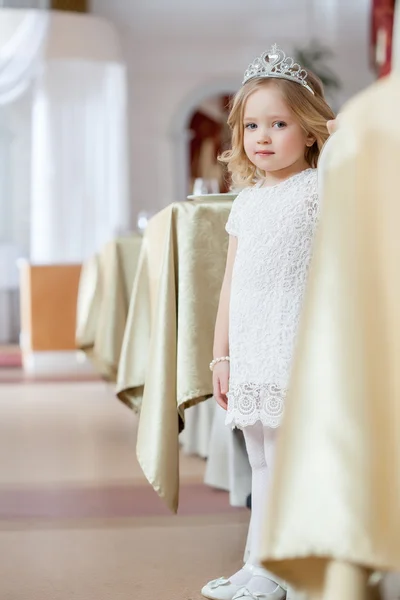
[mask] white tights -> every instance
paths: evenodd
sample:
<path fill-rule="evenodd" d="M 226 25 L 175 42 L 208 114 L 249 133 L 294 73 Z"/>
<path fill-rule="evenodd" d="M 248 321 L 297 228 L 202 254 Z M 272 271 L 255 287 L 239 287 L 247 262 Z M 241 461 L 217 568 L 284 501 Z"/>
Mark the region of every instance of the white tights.
<path fill-rule="evenodd" d="M 248 456 L 252 472 L 252 512 L 250 526 L 250 554 L 247 563 L 259 567 L 260 565 L 258 560 L 268 495 L 274 463 L 277 434 L 277 430 L 264 426 L 258 421 L 255 425 L 246 427 L 243 430 Z M 270 579 L 259 577 L 250 577 L 248 571 L 242 569 L 229 578 L 232 583 L 248 587 L 252 592 L 257 591 L 267 593 L 274 590 L 277 585 L 271 574 Z M 264 572 L 269 577 L 268 572 Z"/>

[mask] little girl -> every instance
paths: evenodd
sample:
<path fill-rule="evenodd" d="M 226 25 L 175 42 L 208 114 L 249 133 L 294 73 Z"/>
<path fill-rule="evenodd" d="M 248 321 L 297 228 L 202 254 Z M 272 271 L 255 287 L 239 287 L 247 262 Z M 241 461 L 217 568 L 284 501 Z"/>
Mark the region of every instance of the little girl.
<path fill-rule="evenodd" d="M 243 430 L 252 473 L 252 511 L 249 559 L 241 570 L 229 577 L 212 580 L 201 590 L 204 596 L 213 600 L 285 600 L 286 592 L 273 575 L 261 568 L 257 560 L 262 525 L 274 460 L 277 433 L 283 414 L 285 397 L 318 214 L 317 173 L 316 168 L 321 149 L 328 136 L 327 124 L 334 116 L 323 95 L 322 85 L 317 77 L 296 64 L 275 45 L 251 64 L 245 74 L 243 83 L 234 100 L 228 123 L 232 130 L 232 148 L 223 154 L 222 159 L 228 166 L 234 185 L 244 188 L 234 202 L 226 228 L 229 235 L 229 247 L 215 330 L 214 357 L 212 363 L 214 395 L 217 401 L 227 411 L 226 424 Z"/>

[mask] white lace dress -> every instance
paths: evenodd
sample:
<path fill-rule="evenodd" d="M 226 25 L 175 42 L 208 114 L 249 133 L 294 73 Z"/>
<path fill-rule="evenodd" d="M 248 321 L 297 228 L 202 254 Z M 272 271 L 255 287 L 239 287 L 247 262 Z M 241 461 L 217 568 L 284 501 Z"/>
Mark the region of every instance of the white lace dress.
<path fill-rule="evenodd" d="M 318 210 L 317 173 L 315 169 L 308 169 L 272 187 L 260 188 L 256 186 L 244 189 L 235 200 L 226 226 L 227 233 L 238 237 L 238 246 L 232 276 L 229 325 L 230 379 L 226 423 L 234 427 L 242 428 L 260 421 L 267 427 L 279 427 L 283 415 L 285 394 L 288 383 L 301 306 L 306 283 Z"/>

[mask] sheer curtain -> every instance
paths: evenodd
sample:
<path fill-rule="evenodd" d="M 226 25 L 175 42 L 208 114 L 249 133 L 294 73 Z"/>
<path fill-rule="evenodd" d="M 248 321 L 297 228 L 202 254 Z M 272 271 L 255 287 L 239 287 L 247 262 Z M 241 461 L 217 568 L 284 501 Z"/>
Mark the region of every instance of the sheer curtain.
<path fill-rule="evenodd" d="M 79 263 L 99 249 L 106 241 L 129 228 L 130 215 L 128 192 L 128 142 L 126 72 L 118 50 L 118 37 L 110 24 L 86 15 L 73 16 L 43 11 L 9 11 L 0 9 L 0 328 L 0 344 L 15 338 L 15 333 L 10 333 L 10 325 L 15 319 L 15 298 L 10 298 L 18 286 L 17 258 L 24 255 L 33 263 Z"/>
<path fill-rule="evenodd" d="M 4 105 L 13 101 L 23 94 L 29 87 L 38 73 L 43 59 L 43 53 L 49 25 L 49 14 L 45 11 L 34 11 L 27 11 L 17 27 L 13 36 L 4 43 L 0 49 L 0 105 Z"/>
<path fill-rule="evenodd" d="M 40 72 L 49 22 L 48 14 L 44 12 L 27 11 L 10 38 L 6 40 L 0 25 L 0 31 L 3 35 L 2 44 L 0 48 L 0 228 L 0 343 L 17 342 L 19 326 L 17 258 L 27 254 L 29 243 L 29 204 L 30 166 L 25 149 L 30 145 L 30 114 L 31 110 L 30 93 L 33 83 Z"/>
<path fill-rule="evenodd" d="M 94 253 L 107 241 L 128 227 L 129 219 L 127 176 L 127 141 L 125 70 L 123 65 L 96 63 L 52 61 L 47 63 L 37 83 L 33 109 L 32 149 L 31 236 L 30 257 L 33 262 L 80 262 Z"/>

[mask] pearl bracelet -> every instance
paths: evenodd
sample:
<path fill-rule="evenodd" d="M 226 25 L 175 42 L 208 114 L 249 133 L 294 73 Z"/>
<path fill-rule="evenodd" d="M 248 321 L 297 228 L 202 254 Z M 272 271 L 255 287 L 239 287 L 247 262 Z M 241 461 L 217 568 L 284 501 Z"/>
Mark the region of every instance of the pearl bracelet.
<path fill-rule="evenodd" d="M 226 357 L 221 357 L 213 359 L 210 364 L 209 367 L 212 372 L 215 366 L 215 365 L 221 362 L 228 361 L 228 362 L 230 361 L 230 357 L 228 356 L 224 356 Z"/>

